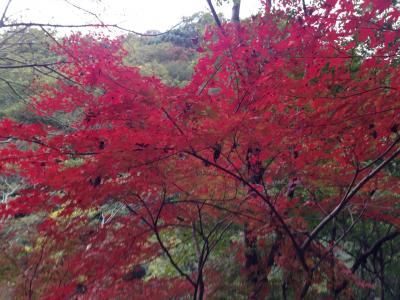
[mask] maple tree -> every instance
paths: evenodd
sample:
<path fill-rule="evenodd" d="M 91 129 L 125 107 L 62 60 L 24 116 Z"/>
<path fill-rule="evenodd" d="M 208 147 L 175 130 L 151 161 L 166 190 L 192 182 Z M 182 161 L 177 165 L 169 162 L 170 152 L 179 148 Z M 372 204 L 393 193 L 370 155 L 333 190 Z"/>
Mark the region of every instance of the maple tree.
<path fill-rule="evenodd" d="M 58 299 L 68 297 L 105 299 L 123 297 L 165 299 L 173 297 L 213 298 L 221 288 L 233 290 L 245 298 L 262 299 L 272 292 L 273 279 L 279 276 L 283 298 L 319 295 L 321 289 L 331 296 L 352 295 L 352 284 L 364 289 L 374 288 L 375 282 L 364 280 L 358 272 L 389 243 L 400 236 L 398 157 L 400 153 L 399 60 L 399 8 L 387 1 L 366 1 L 358 3 L 331 0 L 307 6 L 297 1 L 285 1 L 272 8 L 266 3 L 264 13 L 241 23 L 235 22 L 208 29 L 197 49 L 201 56 L 192 79 L 185 87 L 166 86 L 158 78 L 142 76 L 137 68 L 124 65 L 123 38 L 72 35 L 54 50 L 73 63 L 58 66 L 67 79 L 43 86 L 44 92 L 31 99 L 32 111 L 43 118 L 57 120 L 57 126 L 42 122 L 31 124 L 2 120 L 0 135 L 7 143 L 0 149 L 2 176 L 18 176 L 25 186 L 1 205 L 1 217 L 6 220 L 32 214 L 42 216 L 37 228 L 39 236 L 33 244 L 27 263 L 25 296 Z M 352 233 L 360 226 L 373 223 L 383 227 L 378 236 L 361 251 L 355 253 Z M 150 270 L 156 263 L 169 265 L 171 271 L 158 274 Z M 228 282 L 234 273 L 236 282 Z"/>

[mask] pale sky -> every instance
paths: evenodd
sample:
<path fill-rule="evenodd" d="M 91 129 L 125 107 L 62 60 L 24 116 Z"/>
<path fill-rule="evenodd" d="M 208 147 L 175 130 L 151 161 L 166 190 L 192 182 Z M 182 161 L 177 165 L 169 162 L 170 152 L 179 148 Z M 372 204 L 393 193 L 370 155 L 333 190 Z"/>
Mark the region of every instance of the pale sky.
<path fill-rule="evenodd" d="M 7 13 L 8 18 L 20 21 L 29 22 L 68 24 L 99 23 L 94 16 L 77 9 L 73 7 L 74 4 L 88 11 L 96 13 L 104 23 L 112 24 L 116 24 L 129 29 L 140 32 L 144 32 L 151 29 L 164 31 L 176 24 L 185 16 L 189 16 L 200 11 L 209 11 L 206 0 L 12 0 Z M 246 17 L 257 13 L 261 6 L 261 0 L 242 0 L 241 7 L 241 17 Z M 222 13 L 229 18 L 231 13 L 231 5 L 225 5 L 221 7 L 215 6 L 217 11 Z M 8 0 L 0 0 L 0 12 L 2 13 Z"/>

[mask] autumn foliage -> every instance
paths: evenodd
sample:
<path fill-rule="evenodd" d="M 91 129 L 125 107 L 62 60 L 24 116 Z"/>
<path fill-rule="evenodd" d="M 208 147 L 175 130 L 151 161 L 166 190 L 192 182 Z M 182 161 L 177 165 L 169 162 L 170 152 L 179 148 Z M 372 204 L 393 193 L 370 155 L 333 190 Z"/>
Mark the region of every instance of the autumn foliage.
<path fill-rule="evenodd" d="M 287 297 L 303 298 L 324 291 L 326 295 L 352 295 L 352 285 L 364 289 L 374 288 L 375 283 L 360 278 L 358 270 L 368 258 L 399 235 L 400 222 L 398 156 L 400 152 L 400 128 L 399 9 L 388 1 L 332 1 L 304 8 L 298 1 L 286 1 L 247 21 L 208 29 L 198 47 L 201 56 L 191 82 L 183 88 L 165 86 L 158 78 L 141 76 L 139 69 L 124 65 L 123 39 L 108 39 L 104 37 L 72 35 L 54 50 L 71 62 L 58 68 L 65 78 L 45 87 L 45 91 L 31 100 L 31 110 L 45 121 L 31 124 L 5 120 L 1 122 L 0 137 L 9 142 L 0 148 L 2 176 L 18 176 L 25 185 L 11 200 L 1 205 L 0 214 L 4 222 L 25 215 L 39 214 L 41 219 L 26 273 L 30 285 L 25 287 L 25 296 L 52 299 L 75 297 L 86 299 L 168 299 L 191 296 L 196 299 L 212 298 L 224 289 L 246 299 L 262 299 L 271 293 L 271 286 L 278 276 Z M 369 221 L 391 228 L 363 251 L 352 257 L 346 254 L 353 247 L 351 236 L 354 229 Z M 150 272 L 155 262 L 167 264 L 171 272 Z"/>

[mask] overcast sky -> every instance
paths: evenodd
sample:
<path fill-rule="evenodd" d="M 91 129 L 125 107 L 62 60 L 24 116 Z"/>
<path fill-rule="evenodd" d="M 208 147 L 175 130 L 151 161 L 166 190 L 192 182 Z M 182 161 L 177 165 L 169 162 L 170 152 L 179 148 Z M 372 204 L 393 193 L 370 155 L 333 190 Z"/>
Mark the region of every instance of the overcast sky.
<path fill-rule="evenodd" d="M 98 15 L 104 23 L 112 24 L 116 24 L 129 29 L 141 32 L 148 30 L 157 30 L 164 31 L 176 24 L 185 16 L 189 16 L 200 11 L 208 11 L 207 0 L 12 0 L 7 13 L 8 18 L 21 21 L 27 21 L 49 23 L 68 24 L 99 23 L 94 16 L 77 9 L 72 6 L 77 4 L 82 8 Z M 241 16 L 246 17 L 257 13 L 261 5 L 261 0 L 242 0 L 241 9 Z M 230 17 L 231 9 L 231 5 L 225 5 L 222 7 L 216 7 L 218 12 L 223 12 L 225 16 Z M 0 0 L 0 12 L 2 13 L 8 0 Z"/>

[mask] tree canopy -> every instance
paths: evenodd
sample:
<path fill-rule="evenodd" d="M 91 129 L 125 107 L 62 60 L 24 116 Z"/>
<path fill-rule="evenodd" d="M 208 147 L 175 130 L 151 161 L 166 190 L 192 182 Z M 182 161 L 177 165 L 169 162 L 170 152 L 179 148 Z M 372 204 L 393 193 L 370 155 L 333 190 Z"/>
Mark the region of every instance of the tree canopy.
<path fill-rule="evenodd" d="M 400 295 L 400 287 L 395 275 L 400 269 L 398 238 L 400 234 L 399 169 L 400 139 L 399 6 L 388 1 L 327 0 L 307 5 L 303 2 L 286 0 L 271 7 L 267 0 L 263 13 L 241 22 L 223 22 L 221 26 L 209 27 L 193 48 L 200 56 L 190 80 L 183 86 L 167 85 L 157 77 L 143 75 L 138 68 L 127 64 L 126 38 L 74 34 L 53 49 L 69 63 L 57 65 L 57 70 L 65 76 L 52 83 L 42 83 L 40 93 L 31 97 L 31 112 L 39 117 L 35 123 L 4 119 L 0 126 L 1 173 L 6 178 L 18 177 L 23 185 L 0 204 L 2 227 L 16 219 L 34 216 L 37 234 L 25 250 L 20 293 L 29 298 L 117 299 L 121 298 L 148 299 L 225 299 L 280 299 L 337 297 L 363 299 L 372 295 L 397 299 Z M 45 118 L 59 120 L 57 124 L 44 122 Z M 11 240 L 13 232 L 4 232 Z"/>

